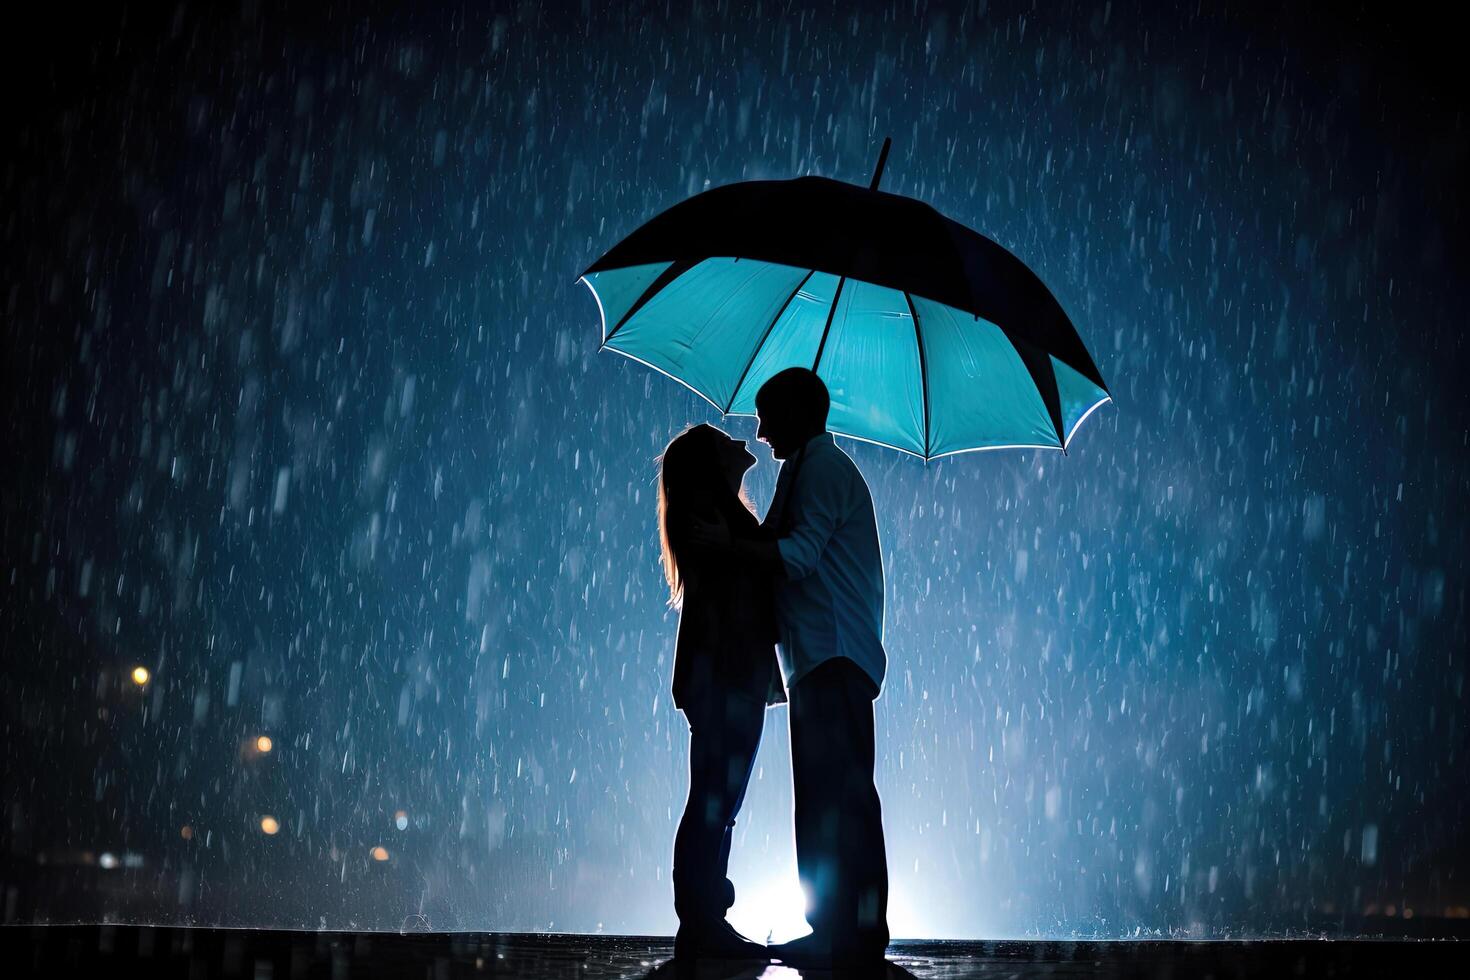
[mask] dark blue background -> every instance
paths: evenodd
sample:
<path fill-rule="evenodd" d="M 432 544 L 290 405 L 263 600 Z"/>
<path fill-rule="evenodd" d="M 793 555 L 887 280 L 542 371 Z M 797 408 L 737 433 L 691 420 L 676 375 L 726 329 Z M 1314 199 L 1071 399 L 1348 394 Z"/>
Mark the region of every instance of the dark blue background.
<path fill-rule="evenodd" d="M 709 185 L 811 173 L 865 182 L 883 136 L 894 137 L 884 188 L 919 197 L 1012 249 L 1039 273 L 1075 321 L 1117 399 L 1083 424 L 1071 451 L 969 454 L 932 463 L 845 442 L 873 487 L 887 559 L 889 680 L 876 709 L 896 935 L 1277 934 L 1391 906 L 1434 917 L 1470 904 L 1465 846 L 1466 493 L 1464 117 L 1435 27 L 1359 7 L 1221 16 L 1130 7 L 759 5 L 491 5 L 396 13 L 335 2 L 289 16 L 268 6 L 128 9 L 91 20 L 61 12 L 11 39 L 15 151 L 0 165 L 6 276 L 0 637 L 7 658 L 0 765 L 11 918 L 73 917 L 397 928 L 412 913 L 440 928 L 657 932 L 673 927 L 667 864 L 684 782 L 685 730 L 667 695 L 675 616 L 664 608 L 654 523 L 654 456 L 685 423 L 719 418 L 684 388 L 612 354 L 597 355 L 599 314 L 578 272 L 642 220 Z M 789 928 L 793 876 L 784 712 L 774 712 L 734 859 L 742 924 Z M 776 469 L 761 449 L 748 486 L 763 507 Z M 154 672 L 142 691 L 125 678 L 136 663 Z M 141 866 L 102 870 L 103 851 Z"/>

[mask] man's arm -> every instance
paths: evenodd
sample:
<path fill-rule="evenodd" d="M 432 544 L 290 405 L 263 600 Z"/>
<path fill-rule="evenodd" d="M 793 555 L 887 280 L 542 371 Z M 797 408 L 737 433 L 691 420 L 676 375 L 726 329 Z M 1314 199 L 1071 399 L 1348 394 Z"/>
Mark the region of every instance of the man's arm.
<path fill-rule="evenodd" d="M 809 466 L 797 476 L 797 485 L 792 487 L 792 492 L 799 504 L 799 515 L 788 536 L 781 538 L 776 544 L 787 579 L 794 580 L 804 578 L 813 572 L 833 535 L 846 519 L 850 504 L 844 474 L 839 468 L 831 466 Z"/>
<path fill-rule="evenodd" d="M 838 467 L 814 466 L 809 462 L 806 468 L 796 476 L 797 484 L 789 491 L 799 503 L 799 515 L 788 536 L 775 541 L 746 538 L 733 539 L 722 516 L 715 524 L 694 519 L 690 540 L 712 551 L 794 580 L 808 576 L 812 573 L 832 536 L 846 519 L 850 505 L 846 474 Z"/>
<path fill-rule="evenodd" d="M 784 564 L 776 541 L 742 537 L 732 539 L 729 553 L 735 560 L 752 565 L 771 574 L 784 575 Z"/>
<path fill-rule="evenodd" d="M 750 537 L 732 537 L 727 523 L 722 515 L 717 515 L 717 520 L 712 523 L 695 518 L 691 520 L 689 543 L 715 561 L 738 561 L 774 575 L 784 575 L 784 564 L 775 540 Z"/>

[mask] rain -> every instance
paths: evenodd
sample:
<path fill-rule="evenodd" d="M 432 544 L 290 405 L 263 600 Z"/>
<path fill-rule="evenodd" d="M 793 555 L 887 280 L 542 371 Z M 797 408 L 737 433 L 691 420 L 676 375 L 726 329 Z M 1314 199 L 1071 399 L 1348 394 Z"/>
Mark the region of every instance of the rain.
<path fill-rule="evenodd" d="M 688 730 L 668 695 L 675 626 L 658 566 L 654 460 L 672 435 L 701 420 L 753 441 L 753 418 L 727 417 L 669 378 L 603 351 L 598 303 L 578 277 L 595 258 L 656 213 L 714 185 L 815 174 L 865 184 L 884 136 L 894 139 L 883 188 L 920 199 L 1009 248 L 1039 274 L 1076 325 L 1112 392 L 1063 453 L 1026 449 L 923 459 L 840 439 L 872 487 L 885 557 L 887 680 L 875 710 L 894 937 L 1241 937 L 1382 931 L 1390 920 L 1470 917 L 1466 840 L 1467 452 L 1463 110 L 1394 69 L 1391 42 L 1344 57 L 1368 27 L 1128 5 L 705 3 L 683 5 L 487 4 L 368 15 L 332 1 L 286 15 L 255 4 L 116 11 L 87 26 L 33 80 L 0 169 L 5 253 L 0 615 L 7 921 L 106 921 L 304 928 L 673 934 L 670 849 L 686 786 Z M 773 709 L 735 835 L 731 921 L 759 938 L 800 934 L 785 709 Z M 778 464 L 752 441 L 751 499 L 769 502 Z"/>

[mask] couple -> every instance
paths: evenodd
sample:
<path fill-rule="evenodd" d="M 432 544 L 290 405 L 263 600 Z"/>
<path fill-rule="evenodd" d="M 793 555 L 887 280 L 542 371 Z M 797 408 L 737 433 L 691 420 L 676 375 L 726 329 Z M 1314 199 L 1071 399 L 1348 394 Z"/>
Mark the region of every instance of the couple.
<path fill-rule="evenodd" d="M 767 518 L 758 522 L 742 489 L 743 474 L 756 462 L 742 442 L 709 425 L 696 425 L 675 438 L 661 455 L 659 521 L 664 569 L 674 605 L 680 608 L 672 696 L 690 725 L 690 786 L 674 845 L 673 885 L 679 925 L 675 958 L 776 958 L 791 966 L 820 968 L 881 964 L 887 941 L 887 875 L 879 799 L 874 783 L 874 700 L 879 692 L 887 662 L 882 645 L 883 573 L 872 498 L 858 468 L 825 431 L 830 397 L 818 375 L 801 367 L 774 374 L 757 393 L 758 434 L 783 464 Z M 767 706 L 789 700 L 796 854 L 811 935 L 769 948 L 740 936 L 724 919 L 735 892 L 726 876 L 733 826 L 753 768 Z"/>

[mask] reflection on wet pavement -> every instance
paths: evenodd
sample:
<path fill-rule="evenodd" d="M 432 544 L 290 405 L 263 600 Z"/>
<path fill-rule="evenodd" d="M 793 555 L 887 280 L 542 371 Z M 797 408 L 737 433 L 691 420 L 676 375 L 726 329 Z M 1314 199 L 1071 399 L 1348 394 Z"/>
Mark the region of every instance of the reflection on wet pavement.
<path fill-rule="evenodd" d="M 692 964 L 672 961 L 672 938 L 478 933 L 364 933 L 88 925 L 0 926 L 0 971 L 8 977 L 75 976 L 274 980 L 375 980 L 381 978 L 517 977 L 539 980 L 861 980 L 851 971 L 798 970 L 777 963 L 700 961 Z M 970 942 L 900 941 L 890 945 L 887 962 L 872 975 L 888 980 L 903 978 L 1154 978 L 1291 976 L 1373 977 L 1388 974 L 1440 976 L 1457 943 L 1294 940 L 1255 942 Z"/>

